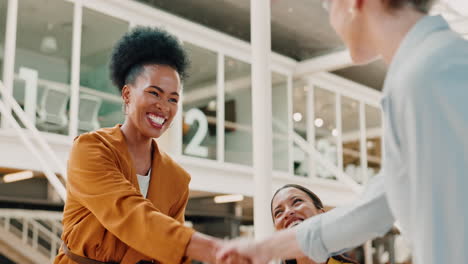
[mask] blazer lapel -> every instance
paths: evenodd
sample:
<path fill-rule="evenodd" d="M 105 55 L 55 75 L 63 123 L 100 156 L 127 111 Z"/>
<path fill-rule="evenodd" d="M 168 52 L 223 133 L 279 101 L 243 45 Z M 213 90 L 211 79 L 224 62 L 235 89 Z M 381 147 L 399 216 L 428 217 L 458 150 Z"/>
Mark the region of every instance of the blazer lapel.
<path fill-rule="evenodd" d="M 148 190 L 147 197 L 153 204 L 157 208 L 162 212 L 166 214 L 168 213 L 166 208 L 167 203 L 161 195 L 163 192 L 164 185 L 162 181 L 162 177 L 164 177 L 164 171 L 166 166 L 163 159 L 162 160 L 162 155 L 155 140 L 153 140 L 153 156 L 151 173 L 151 177 Z"/>

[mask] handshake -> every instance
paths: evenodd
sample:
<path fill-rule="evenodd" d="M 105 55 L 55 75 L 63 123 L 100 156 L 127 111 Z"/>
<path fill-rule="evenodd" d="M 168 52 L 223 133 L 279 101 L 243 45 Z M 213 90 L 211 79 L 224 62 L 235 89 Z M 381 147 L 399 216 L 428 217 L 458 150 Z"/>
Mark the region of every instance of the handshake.
<path fill-rule="evenodd" d="M 284 186 L 277 190 L 273 196 L 271 204 L 271 210 L 274 226 L 277 231 L 269 237 L 260 241 L 254 241 L 246 239 L 236 239 L 229 241 L 225 241 L 204 235 L 198 232 L 194 233 L 186 251 L 186 255 L 190 258 L 213 264 L 249 263 L 254 264 L 265 264 L 274 259 L 287 260 L 295 259 L 296 260 L 302 259 L 310 261 L 303 253 L 296 236 L 296 230 L 301 222 L 316 215 L 324 213 L 322 201 L 313 192 L 302 186 L 290 184 Z"/>
<path fill-rule="evenodd" d="M 275 233 L 270 237 L 261 241 L 255 241 L 248 239 L 236 239 L 228 241 L 220 240 L 197 232 L 193 235 L 186 252 L 188 257 L 205 262 L 213 264 L 232 264 L 236 263 L 243 264 L 267 264 L 270 260 L 277 259 L 297 259 L 305 257 L 300 248 L 297 242 L 294 228 L 286 230 L 283 230 Z"/>
<path fill-rule="evenodd" d="M 271 257 L 267 253 L 267 251 L 263 250 L 262 243 L 256 242 L 252 240 L 246 239 L 238 239 L 230 241 L 221 242 L 215 255 L 215 264 L 232 264 L 236 263 L 243 264 L 266 264 L 270 261 Z"/>

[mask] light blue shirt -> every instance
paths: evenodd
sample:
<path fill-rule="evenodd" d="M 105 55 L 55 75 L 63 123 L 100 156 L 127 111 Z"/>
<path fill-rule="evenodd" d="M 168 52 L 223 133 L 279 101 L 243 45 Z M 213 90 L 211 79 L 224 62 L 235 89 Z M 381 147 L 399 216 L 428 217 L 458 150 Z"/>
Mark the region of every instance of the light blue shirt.
<path fill-rule="evenodd" d="M 323 263 L 329 256 L 359 245 L 388 231 L 396 218 L 401 225 L 403 234 L 411 241 L 414 264 L 468 263 L 468 42 L 449 29 L 449 26 L 441 16 L 425 16 L 413 27 L 402 42 L 389 69 L 383 92 L 382 107 L 384 115 L 384 139 L 383 170 L 369 184 L 361 198 L 353 206 L 337 208 L 327 213 L 304 221 L 297 229 L 297 238 L 302 249 L 310 258 Z"/>

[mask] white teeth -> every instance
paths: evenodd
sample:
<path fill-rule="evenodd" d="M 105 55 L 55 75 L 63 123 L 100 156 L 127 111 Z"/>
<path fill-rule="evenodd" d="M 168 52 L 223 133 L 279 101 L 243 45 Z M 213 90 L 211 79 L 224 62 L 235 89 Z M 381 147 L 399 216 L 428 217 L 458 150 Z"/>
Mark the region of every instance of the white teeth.
<path fill-rule="evenodd" d="M 165 119 L 161 117 L 157 116 L 149 115 L 149 117 L 151 120 L 152 121 L 157 124 L 160 125 L 162 125 L 165 121 Z"/>

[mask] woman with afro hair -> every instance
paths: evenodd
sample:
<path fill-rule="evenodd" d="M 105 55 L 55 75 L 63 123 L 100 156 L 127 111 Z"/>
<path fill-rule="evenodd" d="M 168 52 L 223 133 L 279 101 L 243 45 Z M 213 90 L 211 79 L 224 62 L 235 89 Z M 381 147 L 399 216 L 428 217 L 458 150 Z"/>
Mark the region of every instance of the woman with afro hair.
<path fill-rule="evenodd" d="M 155 28 L 137 27 L 123 36 L 114 48 L 110 63 L 111 79 L 121 92 L 125 114 L 125 122 L 112 128 L 105 128 L 79 136 L 75 139 L 70 156 L 68 166 L 67 199 L 65 205 L 63 219 L 64 230 L 62 236 L 63 244 L 54 264 L 77 263 L 81 264 L 116 263 L 126 264 L 145 263 L 179 263 L 188 262 L 190 258 L 213 263 L 215 254 L 221 246 L 221 241 L 199 233 L 183 225 L 185 208 L 188 200 L 190 175 L 159 148 L 154 138 L 159 138 L 170 126 L 177 112 L 181 89 L 181 83 L 186 74 L 189 59 L 176 38 L 164 31 Z"/>

